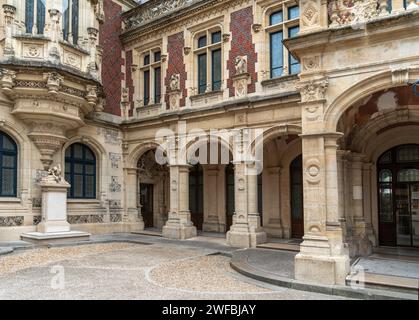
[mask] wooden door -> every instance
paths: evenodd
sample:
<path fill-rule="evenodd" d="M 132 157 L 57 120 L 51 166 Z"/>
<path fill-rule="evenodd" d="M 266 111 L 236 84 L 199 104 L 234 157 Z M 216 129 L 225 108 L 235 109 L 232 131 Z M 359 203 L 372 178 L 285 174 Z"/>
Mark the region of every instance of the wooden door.
<path fill-rule="evenodd" d="M 291 210 L 291 234 L 292 238 L 302 238 L 304 234 L 304 225 L 303 202 L 303 191 L 302 168 L 302 157 L 301 155 L 294 159 L 290 166 L 290 172 Z"/>

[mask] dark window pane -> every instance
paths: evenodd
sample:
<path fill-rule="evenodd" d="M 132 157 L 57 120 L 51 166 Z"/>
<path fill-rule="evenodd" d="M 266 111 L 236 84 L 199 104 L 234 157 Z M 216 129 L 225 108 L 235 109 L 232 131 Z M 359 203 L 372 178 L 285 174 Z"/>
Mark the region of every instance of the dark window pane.
<path fill-rule="evenodd" d="M 297 6 L 292 6 L 294 7 L 289 7 L 288 10 L 288 20 L 290 20 L 295 19 L 299 17 L 299 7 Z"/>
<path fill-rule="evenodd" d="M 78 43 L 78 39 L 79 31 L 78 33 L 79 9 L 79 0 L 72 0 L 72 13 L 71 22 L 72 26 L 71 28 L 72 30 L 73 44 L 77 44 Z"/>
<path fill-rule="evenodd" d="M 144 58 L 144 63 L 142 64 L 146 65 L 149 65 L 150 63 L 150 55 L 145 55 Z"/>
<path fill-rule="evenodd" d="M 95 174 L 95 166 L 93 165 L 85 165 L 85 173 L 88 174 L 92 175 Z"/>
<path fill-rule="evenodd" d="M 221 88 L 221 50 L 220 49 L 212 51 L 212 90 L 220 90 Z"/>
<path fill-rule="evenodd" d="M 34 0 L 26 0 L 25 7 L 25 21 L 26 33 L 32 33 L 33 24 L 34 20 Z"/>
<path fill-rule="evenodd" d="M 207 82 L 207 56 L 206 54 L 202 54 L 198 56 L 198 93 L 204 93 L 206 92 Z"/>
<path fill-rule="evenodd" d="M 3 155 L 3 164 L 2 162 L 3 167 L 10 168 L 14 168 L 15 164 L 15 158 L 17 157 L 8 155 Z"/>
<path fill-rule="evenodd" d="M 68 195 L 69 198 L 91 198 L 89 199 L 95 198 L 96 168 L 96 161 L 95 156 L 91 149 L 84 145 L 79 143 L 75 143 L 67 149 L 73 152 L 66 153 L 65 170 L 65 178 L 71 185 Z M 74 156 L 77 154 L 82 156 L 77 158 Z"/>
<path fill-rule="evenodd" d="M 14 142 L 8 137 L 6 135 L 2 135 L 3 139 L 2 147 L 1 145 L 0 148 L 5 150 L 16 151 L 16 146 Z"/>
<path fill-rule="evenodd" d="M 88 198 L 92 198 L 94 197 L 95 189 L 95 177 L 93 176 L 86 176 L 86 180 L 85 191 L 86 192 L 85 197 Z"/>
<path fill-rule="evenodd" d="M 221 32 L 216 32 L 212 33 L 211 38 L 212 36 L 212 44 L 218 43 L 221 42 Z"/>
<path fill-rule="evenodd" d="M 381 170 L 379 176 L 379 182 L 392 182 L 392 174 L 391 170 L 387 169 L 383 169 L 385 170 Z"/>
<path fill-rule="evenodd" d="M 85 151 L 85 159 L 88 160 L 94 160 L 95 158 L 93 152 L 86 148 L 84 149 Z"/>
<path fill-rule="evenodd" d="M 300 65 L 297 59 L 295 59 L 290 53 L 289 56 L 289 73 L 292 74 L 298 74 L 300 71 Z M 299 26 L 294 26 L 296 27 L 289 28 L 288 33 L 288 37 L 291 38 L 297 35 L 299 31 Z"/>
<path fill-rule="evenodd" d="M 76 198 L 83 198 L 83 175 L 75 175 L 74 174 L 72 187 L 73 191 L 73 197 Z"/>
<path fill-rule="evenodd" d="M 3 169 L 2 172 L 2 186 L 1 188 L 2 192 L 2 196 L 10 196 L 14 195 L 15 183 L 15 178 L 14 180 L 15 174 L 15 170 L 13 169 Z"/>
<path fill-rule="evenodd" d="M 393 222 L 393 206 L 392 189 L 391 185 L 387 184 L 384 184 L 379 186 L 379 208 L 380 222 Z"/>
<path fill-rule="evenodd" d="M 71 147 L 68 147 L 65 152 L 65 157 L 67 158 L 71 157 Z"/>
<path fill-rule="evenodd" d="M 380 164 L 391 163 L 392 161 L 392 155 L 391 151 L 389 151 L 387 152 L 381 156 L 380 160 L 379 158 L 379 162 Z"/>
<path fill-rule="evenodd" d="M 42 34 L 44 33 L 45 21 L 45 16 L 46 0 L 37 0 L 37 22 L 38 34 Z M 78 0 L 74 0 L 76 1 Z"/>
<path fill-rule="evenodd" d="M 161 59 L 161 52 L 159 51 L 155 52 L 154 53 L 154 62 L 159 62 Z"/>
<path fill-rule="evenodd" d="M 281 32 L 277 32 L 270 34 L 270 50 L 271 74 L 271 78 L 275 78 L 281 76 L 283 72 L 283 44 L 282 46 L 283 33 Z"/>
<path fill-rule="evenodd" d="M 73 154 L 74 158 L 79 159 L 83 159 L 83 145 L 79 144 L 75 144 L 71 147 L 73 147 Z"/>
<path fill-rule="evenodd" d="M 154 88 L 155 92 L 154 93 L 154 97 L 155 103 L 160 103 L 161 99 L 161 68 L 159 67 L 160 68 L 155 68 L 154 73 Z"/>
<path fill-rule="evenodd" d="M 282 11 L 278 11 L 273 13 L 270 15 L 270 25 L 274 25 L 283 22 L 283 13 Z"/>
<path fill-rule="evenodd" d="M 75 163 L 74 166 L 74 173 L 77 174 L 83 174 L 83 165 L 78 163 Z"/>
<path fill-rule="evenodd" d="M 144 71 L 144 81 L 143 85 L 144 95 L 144 105 L 148 105 L 150 101 L 150 73 L 147 69 L 147 71 Z"/>
<path fill-rule="evenodd" d="M 234 215 L 235 207 L 235 192 L 234 187 L 235 189 L 234 178 L 234 166 L 231 164 L 229 164 L 226 169 L 226 203 L 227 201 L 226 206 L 227 213 L 230 217 Z"/>
<path fill-rule="evenodd" d="M 397 150 L 397 162 L 414 162 L 419 161 L 419 147 L 417 146 L 402 146 L 404 147 L 399 147 Z"/>
<path fill-rule="evenodd" d="M 69 1 L 71 0 L 63 0 L 62 4 L 63 4 L 62 14 L 63 36 L 64 40 L 68 40 L 69 31 L 70 23 L 70 18 L 69 13 L 70 15 L 69 5 Z"/>
<path fill-rule="evenodd" d="M 201 48 L 206 46 L 207 44 L 207 37 L 205 36 L 203 36 L 199 38 L 198 41 L 198 48 Z"/>

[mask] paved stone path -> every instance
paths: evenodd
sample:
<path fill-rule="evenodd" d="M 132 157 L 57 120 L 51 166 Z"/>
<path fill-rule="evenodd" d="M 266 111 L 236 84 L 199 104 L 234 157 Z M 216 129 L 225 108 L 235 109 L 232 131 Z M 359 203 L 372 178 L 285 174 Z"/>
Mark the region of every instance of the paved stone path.
<path fill-rule="evenodd" d="M 183 299 L 336 299 L 343 299 L 339 297 L 294 290 L 273 286 L 249 279 L 233 271 L 229 266 L 229 258 L 222 255 L 213 255 L 224 245 L 215 243 L 203 247 L 196 242 L 186 242 L 182 245 L 161 240 L 153 244 L 111 243 L 44 249 L 17 250 L 13 253 L 0 256 L 0 299 Z M 23 267 L 5 268 L 19 262 Z"/>

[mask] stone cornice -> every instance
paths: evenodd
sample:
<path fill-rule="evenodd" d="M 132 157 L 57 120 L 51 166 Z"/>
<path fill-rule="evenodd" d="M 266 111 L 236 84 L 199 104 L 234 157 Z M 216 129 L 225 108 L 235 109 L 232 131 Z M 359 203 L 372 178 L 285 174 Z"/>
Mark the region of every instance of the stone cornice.
<path fill-rule="evenodd" d="M 125 45 L 134 41 L 140 41 L 151 34 L 151 36 L 155 36 L 156 33 L 160 34 L 166 32 L 189 25 L 196 24 L 197 20 L 203 19 L 214 13 L 215 10 L 221 14 L 231 8 L 238 7 L 242 7 L 247 4 L 252 5 L 253 1 L 251 0 L 195 0 L 192 4 L 164 14 L 153 19 L 147 21 L 124 32 L 120 35 L 121 40 Z M 125 19 L 136 14 L 141 7 L 140 6 L 123 14 L 123 19 Z"/>
<path fill-rule="evenodd" d="M 348 25 L 342 27 L 325 29 L 321 31 L 317 31 L 300 35 L 292 38 L 284 39 L 283 43 L 288 50 L 293 53 L 294 56 L 299 59 L 302 52 L 310 51 L 311 54 L 323 50 L 327 46 L 335 46 L 340 43 L 347 45 L 353 45 L 357 42 L 363 43 L 366 36 L 370 37 L 382 37 L 389 40 L 389 34 L 394 33 L 399 33 L 408 35 L 407 30 L 411 31 L 412 35 L 419 26 L 419 11 L 407 11 L 396 15 L 389 15 L 384 17 L 380 17 L 370 21 L 366 22 L 364 28 L 354 28 L 354 26 Z M 364 31 L 368 28 L 368 32 Z"/>

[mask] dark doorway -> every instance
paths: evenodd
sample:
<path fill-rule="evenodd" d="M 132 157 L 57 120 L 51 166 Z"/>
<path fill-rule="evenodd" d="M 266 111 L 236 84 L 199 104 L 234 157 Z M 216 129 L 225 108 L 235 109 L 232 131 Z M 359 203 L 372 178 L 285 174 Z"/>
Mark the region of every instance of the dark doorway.
<path fill-rule="evenodd" d="M 229 230 L 233 222 L 233 217 L 235 210 L 235 184 L 234 169 L 234 165 L 230 163 L 230 164 L 226 166 L 225 172 L 226 182 L 226 231 L 230 231 Z"/>
<path fill-rule="evenodd" d="M 154 226 L 153 221 L 153 184 L 147 184 L 141 183 L 140 186 L 140 196 L 141 212 L 144 222 L 145 229 L 146 228 L 151 228 Z"/>
<path fill-rule="evenodd" d="M 290 168 L 290 175 L 291 207 L 291 234 L 292 238 L 302 238 L 304 234 L 304 225 L 303 202 L 303 191 L 302 168 L 302 154 L 292 161 Z"/>
<path fill-rule="evenodd" d="M 190 169 L 189 176 L 189 207 L 191 215 L 191 219 L 193 224 L 198 230 L 202 230 L 203 220 L 203 170 L 201 165 L 197 164 Z"/>
<path fill-rule="evenodd" d="M 390 149 L 380 156 L 377 167 L 378 185 L 379 232 L 379 244 L 385 246 L 396 246 L 419 247 L 419 145 L 404 145 Z"/>

